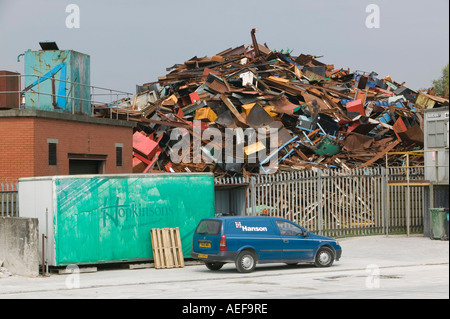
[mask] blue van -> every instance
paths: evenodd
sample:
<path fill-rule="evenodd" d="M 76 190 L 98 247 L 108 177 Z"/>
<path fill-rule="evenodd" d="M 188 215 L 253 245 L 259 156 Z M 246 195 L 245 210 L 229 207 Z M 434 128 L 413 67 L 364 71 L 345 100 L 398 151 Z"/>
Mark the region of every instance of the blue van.
<path fill-rule="evenodd" d="M 203 261 L 209 270 L 220 270 L 225 263 L 235 263 L 238 271 L 244 273 L 252 272 L 255 268 L 257 263 L 285 263 L 292 265 L 299 263 L 312 263 L 319 267 L 328 267 L 341 258 L 342 248 L 336 240 L 311 233 L 302 227 L 288 220 L 274 217 L 222 217 L 218 218 L 210 218 L 201 220 L 193 237 L 193 248 L 190 257 Z"/>

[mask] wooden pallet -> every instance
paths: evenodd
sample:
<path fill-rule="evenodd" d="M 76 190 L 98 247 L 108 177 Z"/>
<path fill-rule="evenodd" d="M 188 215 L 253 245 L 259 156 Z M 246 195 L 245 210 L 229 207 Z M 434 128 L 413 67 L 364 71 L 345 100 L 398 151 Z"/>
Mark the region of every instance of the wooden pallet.
<path fill-rule="evenodd" d="M 175 228 L 151 229 L 151 237 L 153 252 L 155 269 L 184 268 L 184 260 L 180 236 L 179 229 L 179 227 Z"/>

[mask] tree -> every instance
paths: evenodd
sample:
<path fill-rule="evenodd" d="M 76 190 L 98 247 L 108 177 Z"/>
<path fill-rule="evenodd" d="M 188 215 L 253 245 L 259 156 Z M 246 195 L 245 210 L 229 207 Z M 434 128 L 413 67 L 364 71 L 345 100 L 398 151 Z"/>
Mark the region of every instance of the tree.
<path fill-rule="evenodd" d="M 449 96 L 449 64 L 447 64 L 443 69 L 441 78 L 438 79 L 433 81 L 433 89 L 436 95 L 437 95 L 448 98 Z"/>

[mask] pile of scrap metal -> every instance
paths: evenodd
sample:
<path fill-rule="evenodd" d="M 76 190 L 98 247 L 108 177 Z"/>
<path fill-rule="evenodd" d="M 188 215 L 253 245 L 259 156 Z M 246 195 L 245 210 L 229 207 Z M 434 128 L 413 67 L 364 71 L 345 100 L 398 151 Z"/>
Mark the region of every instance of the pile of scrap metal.
<path fill-rule="evenodd" d="M 167 69 L 168 74 L 158 78 L 157 82 L 148 83 L 138 87 L 138 92 L 133 99 L 120 101 L 113 107 L 97 109 L 97 116 L 101 116 L 132 120 L 138 122 L 134 140 L 134 172 L 166 171 L 177 172 L 211 171 L 221 176 L 304 169 L 319 168 L 351 168 L 384 165 L 386 153 L 392 151 L 406 151 L 423 148 L 423 109 L 448 105 L 448 100 L 413 90 L 387 77 L 381 80 L 376 73 L 338 69 L 318 61 L 318 57 L 310 55 L 293 56 L 291 52 L 276 52 L 257 42 L 254 28 L 251 33 L 252 44 L 226 50 L 211 57 L 193 58 L 181 64 L 177 64 Z M 174 129 L 181 128 L 195 136 L 194 120 L 202 121 L 197 133 L 214 127 L 225 133 L 226 129 L 278 129 L 278 144 L 275 152 L 269 152 L 268 140 L 252 144 L 238 133 L 233 141 L 234 145 L 245 144 L 243 158 L 225 158 L 225 151 L 218 156 L 204 146 L 212 143 L 200 136 L 201 152 L 207 153 L 211 161 L 194 161 L 195 146 L 191 139 L 190 161 L 173 163 L 170 156 L 175 142 L 169 136 Z M 250 163 L 247 157 L 256 152 L 266 153 L 255 163 Z M 389 158 L 390 165 L 401 165 L 403 158 L 397 155 Z M 423 158 L 417 157 L 416 161 L 420 164 Z"/>

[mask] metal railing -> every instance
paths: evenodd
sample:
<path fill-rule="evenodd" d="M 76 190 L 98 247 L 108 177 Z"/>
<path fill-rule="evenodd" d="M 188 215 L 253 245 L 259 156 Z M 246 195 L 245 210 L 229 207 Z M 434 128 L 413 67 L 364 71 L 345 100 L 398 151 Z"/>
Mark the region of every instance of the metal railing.
<path fill-rule="evenodd" d="M 432 181 L 424 180 L 426 168 L 435 171 L 435 176 L 439 176 L 439 169 L 442 168 L 447 169 L 447 176 L 449 165 L 440 165 L 438 159 L 439 151 L 433 150 L 414 150 L 416 151 L 390 152 L 386 153 L 385 158 L 385 165 L 388 183 L 394 185 L 414 185 L 418 186 L 425 185 L 429 185 Z M 402 159 L 402 165 L 394 166 L 389 164 L 389 157 L 392 155 L 397 155 L 397 159 Z M 425 165 L 425 155 L 426 153 L 435 155 L 434 165 Z M 417 163 L 420 157 L 424 164 L 422 165 L 414 164 L 412 159 L 413 157 Z M 396 174 L 390 174 L 394 172 Z"/>
<path fill-rule="evenodd" d="M 245 214 L 254 216 L 265 215 L 287 218 L 305 227 L 310 231 L 329 236 L 339 237 L 397 233 L 423 233 L 423 218 L 426 207 L 425 198 L 425 188 L 421 186 L 411 186 L 409 190 L 411 195 L 408 199 L 406 195 L 407 186 L 388 187 L 386 169 L 381 167 L 349 170 L 306 170 L 295 172 L 273 174 L 242 178 L 216 178 L 216 185 L 231 185 L 235 188 L 240 184 L 245 195 Z M 388 173 L 391 177 L 400 178 L 403 173 L 392 170 Z M 409 205 L 409 215 L 404 209 Z M 420 172 L 417 172 L 419 178 Z"/>
<path fill-rule="evenodd" d="M 103 105 L 112 108 L 117 108 L 121 109 L 121 104 L 135 95 L 132 93 L 121 91 L 64 80 L 57 79 L 54 76 L 50 77 L 34 75 L 19 75 L 0 75 L 0 78 L 9 78 L 8 81 L 15 81 L 14 85 L 21 89 L 13 91 L 0 91 L 0 98 L 2 94 L 10 95 L 14 101 L 13 105 L 3 105 L 3 107 L 35 109 L 43 109 L 57 111 L 63 111 L 74 114 L 81 112 L 77 109 L 77 105 L 88 105 L 90 115 L 93 115 L 94 104 Z M 25 82 L 30 84 L 25 87 Z M 62 100 L 65 105 L 60 105 Z M 80 113 L 89 113 L 85 111 Z"/>
<path fill-rule="evenodd" d="M 19 215 L 18 200 L 18 196 L 17 183 L 0 183 L 0 217 L 18 217 Z"/>

